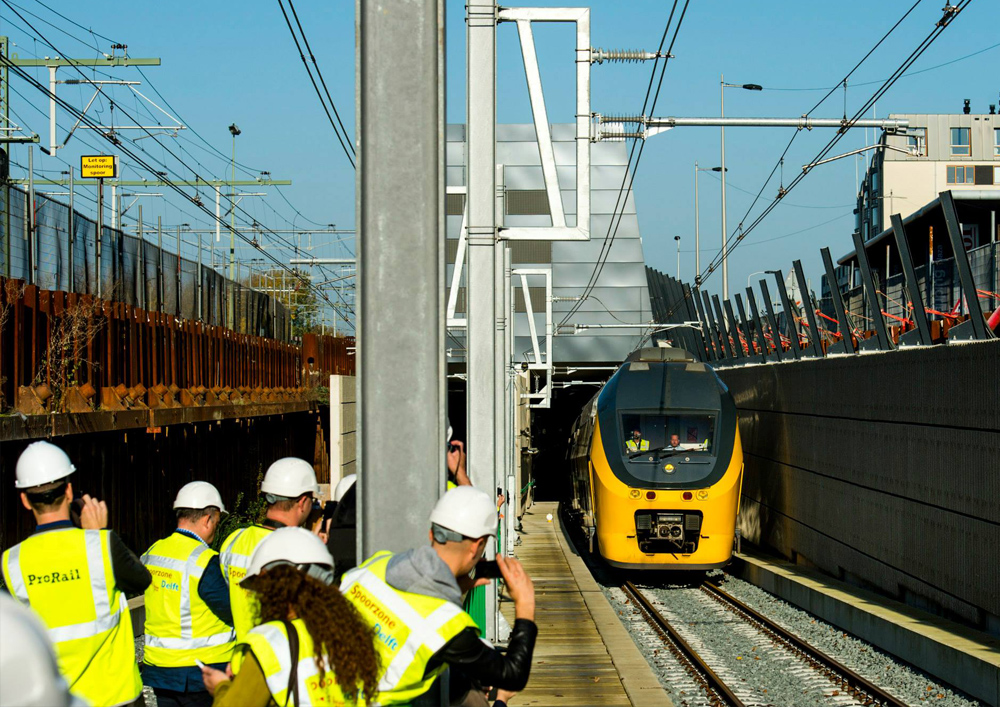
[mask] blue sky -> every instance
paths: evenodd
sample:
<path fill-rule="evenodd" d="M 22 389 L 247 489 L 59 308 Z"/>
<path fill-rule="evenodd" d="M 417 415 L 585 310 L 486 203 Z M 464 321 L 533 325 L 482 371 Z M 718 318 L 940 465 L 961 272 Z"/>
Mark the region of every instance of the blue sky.
<path fill-rule="evenodd" d="M 276 2 L 142 3 L 84 4 L 46 0 L 46 5 L 102 35 L 128 44 L 131 56 L 161 56 L 162 67 L 145 69 L 146 76 L 186 122 L 226 156 L 232 148 L 227 126 L 235 121 L 241 128 L 236 157 L 243 164 L 295 182 L 283 192 L 304 217 L 300 217 L 274 192 L 265 200 L 248 198 L 242 206 L 269 228 L 335 223 L 342 228 L 354 222 L 354 176 L 314 95 Z M 656 110 L 656 115 L 718 116 L 720 72 L 728 82 L 762 84 L 765 92 L 726 91 L 726 112 L 732 116 L 798 116 L 810 108 L 824 93 L 810 89 L 834 85 L 909 7 L 913 1 L 811 3 L 778 1 L 765 4 L 717 0 L 691 0 Z M 816 169 L 730 258 L 730 288 L 742 290 L 750 273 L 776 267 L 786 270 L 800 257 L 816 289 L 822 268 L 818 248 L 829 245 L 835 256 L 849 250 L 858 163 L 851 157 Z M 676 271 L 675 235 L 682 236 L 681 276 L 690 282 L 694 274 L 693 165 L 717 166 L 720 134 L 714 127 L 673 130 L 648 142 L 634 188 L 648 264 L 672 274 Z M 1000 45 L 970 58 L 901 79 L 875 107 L 879 118 L 891 112 L 959 112 L 966 97 L 976 113 L 999 101 Z M 354 3 L 298 1 L 297 9 L 341 115 L 353 136 L 354 112 Z M 733 230 L 791 135 L 790 129 L 742 129 L 727 131 L 729 223 Z M 592 44 L 599 47 L 655 49 L 662 34 L 670 2 L 592 2 Z M 999 42 L 1000 2 L 976 0 L 914 65 L 916 71 L 962 58 Z M 573 107 L 572 30 L 548 25 L 534 30 L 551 122 L 569 122 Z M 926 35 L 941 16 L 941 0 L 925 0 L 855 75 L 856 84 L 886 78 Z M 636 112 L 641 106 L 651 66 L 633 64 L 593 67 L 593 110 L 605 113 Z M 515 27 L 502 24 L 498 37 L 498 118 L 502 123 L 531 121 Z M 38 28 L 67 56 L 94 56 L 93 44 L 108 52 L 108 42 L 71 25 L 34 0 L 10 0 Z M 448 2 L 448 120 L 464 121 L 464 3 Z M 719 182 L 713 174 L 701 174 L 702 264 L 713 256 L 719 245 Z M 200 172 L 223 176 L 229 160 L 204 150 L 195 135 L 182 133 L 184 140 L 160 138 Z M 11 107 L 31 131 L 46 136 L 45 101 L 22 81 L 14 81 Z M 10 36 L 20 57 L 52 55 L 5 6 L 0 6 L 0 32 Z M 832 135 L 814 132 L 799 135 L 785 163 L 783 180 L 787 183 Z M 145 219 L 209 224 L 190 209 L 179 217 L 177 199 L 145 199 Z M 94 135 L 81 135 L 60 156 L 71 163 L 100 142 Z M 847 94 L 849 114 L 879 86 L 850 84 Z M 872 135 L 856 129 L 839 143 L 838 153 L 872 143 Z M 813 115 L 840 118 L 845 108 L 840 90 Z M 83 87 L 63 86 L 59 93 L 82 108 L 90 95 Z M 186 171 L 149 140 L 144 141 L 150 156 L 164 159 L 180 177 Z M 133 68 L 114 71 L 117 78 L 143 81 L 138 89 L 160 102 Z M 122 108 L 135 114 L 143 110 L 134 97 L 115 87 Z M 36 152 L 36 167 L 60 171 L 64 164 Z M 316 242 L 315 254 L 342 255 L 342 245 Z M 13 148 L 14 161 L 26 164 L 25 147 Z M 406 120 L 403 105 L 389 120 Z M 708 282 L 710 292 L 718 289 L 718 275 Z M 764 194 L 773 197 L 778 185 L 773 183 Z M 63 135 L 71 121 L 62 114 Z"/>

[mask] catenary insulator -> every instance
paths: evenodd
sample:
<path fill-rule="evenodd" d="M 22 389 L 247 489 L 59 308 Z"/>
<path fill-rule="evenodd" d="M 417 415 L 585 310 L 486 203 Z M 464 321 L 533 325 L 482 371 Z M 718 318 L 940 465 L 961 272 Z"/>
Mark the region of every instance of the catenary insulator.
<path fill-rule="evenodd" d="M 632 116 L 600 115 L 599 113 L 598 118 L 599 123 L 604 124 L 614 123 L 618 124 L 623 123 L 637 123 L 641 124 L 645 122 L 645 117 L 637 116 Z"/>
<path fill-rule="evenodd" d="M 656 59 L 665 55 L 658 52 L 652 52 L 641 50 L 606 50 L 599 48 L 593 48 L 591 51 L 591 62 L 601 64 L 605 61 L 612 62 L 638 62 Z"/>

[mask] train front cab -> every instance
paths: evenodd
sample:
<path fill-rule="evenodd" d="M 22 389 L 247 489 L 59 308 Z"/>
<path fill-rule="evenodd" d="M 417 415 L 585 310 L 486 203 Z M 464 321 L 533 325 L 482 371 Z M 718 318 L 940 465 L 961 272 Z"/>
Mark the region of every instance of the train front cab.
<path fill-rule="evenodd" d="M 734 435 L 735 453 L 722 479 L 717 483 L 704 489 L 692 490 L 635 488 L 627 486 L 612 473 L 605 458 L 598 424 L 594 437 L 591 486 L 597 526 L 597 547 L 602 557 L 612 566 L 631 569 L 682 569 L 699 570 L 719 568 L 729 564 L 732 553 L 742 476 L 742 456 L 738 433 Z M 693 553 L 672 552 L 645 552 L 640 549 L 637 535 L 638 515 L 660 516 L 680 514 L 684 517 L 700 514 L 699 542 Z"/>
<path fill-rule="evenodd" d="M 741 487 L 743 463 L 734 402 L 713 372 L 702 364 L 654 363 L 619 372 L 600 395 L 590 457 L 590 489 L 596 527 L 596 548 L 611 566 L 630 569 L 712 569 L 728 565 L 732 555 Z M 628 430 L 641 415 L 646 420 L 665 420 L 659 424 L 660 444 L 653 440 L 648 453 L 634 453 L 627 445 Z M 691 434 L 680 443 L 692 449 L 672 452 L 655 451 L 669 435 L 670 420 L 688 421 L 680 423 L 680 435 Z M 698 450 L 697 435 L 710 435 L 714 451 Z M 698 431 L 699 419 L 707 427 Z"/>

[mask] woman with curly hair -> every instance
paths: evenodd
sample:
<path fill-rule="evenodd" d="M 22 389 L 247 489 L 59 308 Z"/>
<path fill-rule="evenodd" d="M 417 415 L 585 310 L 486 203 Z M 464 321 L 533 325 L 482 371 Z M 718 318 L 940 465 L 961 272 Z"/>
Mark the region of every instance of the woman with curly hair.
<path fill-rule="evenodd" d="M 287 527 L 275 530 L 254 551 L 246 577 L 240 584 L 253 591 L 258 603 L 258 624 L 237 647 L 232 662 L 226 672 L 202 666 L 206 689 L 214 695 L 213 707 L 249 707 L 322 705 L 334 707 L 352 707 L 369 703 L 375 700 L 380 668 L 372 631 L 334 585 L 333 558 L 320 539 L 304 529 Z"/>

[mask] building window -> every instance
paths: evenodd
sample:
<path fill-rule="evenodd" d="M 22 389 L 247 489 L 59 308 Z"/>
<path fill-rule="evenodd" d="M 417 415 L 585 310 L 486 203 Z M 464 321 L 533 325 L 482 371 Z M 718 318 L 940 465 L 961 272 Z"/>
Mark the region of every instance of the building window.
<path fill-rule="evenodd" d="M 999 185 L 1000 185 L 1000 166 L 996 166 L 998 167 L 994 167 L 994 184 Z"/>
<path fill-rule="evenodd" d="M 961 155 L 971 156 L 971 128 L 950 128 L 951 140 L 951 155 L 956 156 L 963 156 Z"/>
<path fill-rule="evenodd" d="M 947 168 L 947 184 L 975 184 L 975 167 L 962 165 L 949 165 Z"/>
<path fill-rule="evenodd" d="M 927 156 L 927 128 L 909 128 L 906 138 L 908 149 L 914 154 L 918 156 Z"/>
<path fill-rule="evenodd" d="M 1000 128 L 994 128 L 994 156 L 1000 156 Z"/>

